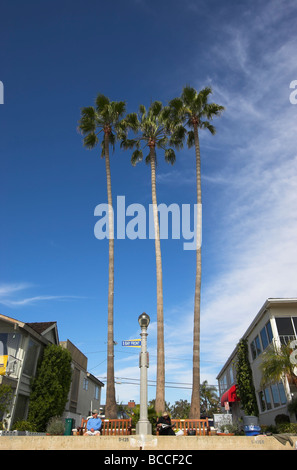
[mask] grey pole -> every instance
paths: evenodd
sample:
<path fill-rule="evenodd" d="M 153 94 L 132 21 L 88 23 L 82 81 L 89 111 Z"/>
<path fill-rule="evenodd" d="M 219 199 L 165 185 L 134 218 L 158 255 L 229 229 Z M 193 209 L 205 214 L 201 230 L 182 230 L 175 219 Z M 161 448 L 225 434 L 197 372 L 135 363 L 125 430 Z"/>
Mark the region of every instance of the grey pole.
<path fill-rule="evenodd" d="M 147 347 L 147 329 L 150 322 L 150 317 L 146 313 L 142 313 L 138 319 L 139 324 L 141 328 L 141 350 L 139 359 L 140 375 L 140 418 L 136 426 L 136 433 L 141 435 L 145 435 L 152 434 L 152 424 L 148 421 L 147 404 L 147 370 L 149 366 Z"/>

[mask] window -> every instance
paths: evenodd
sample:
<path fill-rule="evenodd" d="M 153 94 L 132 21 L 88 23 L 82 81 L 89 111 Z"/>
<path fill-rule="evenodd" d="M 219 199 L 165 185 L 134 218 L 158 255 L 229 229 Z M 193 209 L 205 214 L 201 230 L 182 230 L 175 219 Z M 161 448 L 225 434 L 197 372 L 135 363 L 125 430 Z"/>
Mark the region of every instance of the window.
<path fill-rule="evenodd" d="M 271 390 L 272 394 L 273 402 L 274 407 L 276 407 L 280 406 L 280 398 L 277 384 L 273 384 L 272 386 L 271 384 Z"/>
<path fill-rule="evenodd" d="M 84 378 L 83 383 L 83 388 L 84 390 L 88 390 L 88 384 L 89 382 L 87 378 Z"/>
<path fill-rule="evenodd" d="M 271 385 L 271 386 L 266 388 L 264 391 L 260 391 L 258 395 L 260 404 L 260 408 L 262 412 L 285 405 L 287 401 L 283 384 L 281 381 L 280 383 Z"/>
<path fill-rule="evenodd" d="M 282 382 L 281 381 L 278 385 L 278 388 L 280 396 L 280 400 L 282 405 L 287 403 L 287 400 L 284 387 Z"/>
<path fill-rule="evenodd" d="M 24 367 L 23 371 L 26 375 L 30 376 L 34 375 L 35 371 L 36 361 L 37 361 L 38 351 L 39 347 L 38 346 L 33 340 L 29 339 L 28 347 L 26 353 Z"/>
<path fill-rule="evenodd" d="M 276 320 L 275 318 L 279 337 L 282 344 L 287 344 L 292 340 L 296 338 L 296 331 L 294 328 L 296 318 L 286 317 L 277 317 Z"/>
<path fill-rule="evenodd" d="M 267 388 L 264 390 L 264 394 L 266 405 L 266 409 L 268 410 L 272 409 L 272 405 L 271 400 L 270 392 L 269 388 Z"/>
<path fill-rule="evenodd" d="M 273 338 L 272 328 L 271 325 L 270 320 L 266 325 L 266 327 L 269 343 L 272 342 Z"/>
<path fill-rule="evenodd" d="M 258 334 L 255 339 L 252 342 L 250 346 L 251 350 L 252 358 L 255 359 L 261 352 L 261 347 L 260 342 Z"/>
<path fill-rule="evenodd" d="M 273 338 L 271 326 L 270 322 L 268 322 L 261 331 L 260 333 L 263 350 L 265 350 L 267 347 L 271 342 Z"/>
<path fill-rule="evenodd" d="M 219 381 L 220 391 L 221 394 L 225 392 L 227 389 L 227 378 L 225 373 Z"/>
<path fill-rule="evenodd" d="M 95 399 L 99 399 L 99 386 L 95 386 L 95 390 L 94 397 Z"/>

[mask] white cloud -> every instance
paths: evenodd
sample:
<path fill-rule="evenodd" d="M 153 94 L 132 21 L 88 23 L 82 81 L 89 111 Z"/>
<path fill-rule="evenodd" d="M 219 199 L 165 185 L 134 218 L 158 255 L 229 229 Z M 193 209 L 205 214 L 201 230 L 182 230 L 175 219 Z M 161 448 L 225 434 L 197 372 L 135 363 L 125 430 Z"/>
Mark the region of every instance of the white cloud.
<path fill-rule="evenodd" d="M 69 295 L 43 295 L 28 297 L 22 296 L 22 298 L 16 298 L 16 295 L 23 291 L 33 287 L 32 284 L 26 283 L 18 283 L 14 284 L 4 284 L 0 285 L 0 304 L 4 305 L 11 308 L 20 306 L 31 305 L 37 302 L 44 301 L 49 301 L 56 300 L 61 301 L 81 298 L 81 297 Z"/>

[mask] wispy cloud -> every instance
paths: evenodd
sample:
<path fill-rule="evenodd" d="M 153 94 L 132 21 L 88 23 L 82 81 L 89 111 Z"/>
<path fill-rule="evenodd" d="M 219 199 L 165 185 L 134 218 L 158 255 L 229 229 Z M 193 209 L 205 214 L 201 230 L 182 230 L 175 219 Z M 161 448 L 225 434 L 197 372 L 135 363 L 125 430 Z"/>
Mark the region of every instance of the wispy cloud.
<path fill-rule="evenodd" d="M 223 145 L 229 148 L 229 154 L 225 161 L 224 177 L 229 179 L 229 183 L 221 194 L 220 232 L 216 239 L 217 256 L 224 268 L 213 274 L 211 282 L 205 286 L 202 298 L 202 350 L 215 360 L 223 357 L 226 359 L 262 305 L 268 297 L 296 297 L 297 233 L 297 167 L 296 134 L 296 107 L 289 104 L 289 82 L 296 77 L 295 53 L 297 45 L 297 38 L 285 34 L 288 27 L 283 21 L 289 11 L 279 9 L 279 2 L 272 2 L 262 8 L 257 21 L 248 21 L 239 29 L 229 29 L 228 37 L 221 47 L 214 51 L 219 66 L 224 62 L 225 78 L 213 84 L 216 100 L 227 108 L 223 118 L 220 122 L 220 130 L 217 137 Z M 277 21 L 278 29 L 273 42 L 268 32 Z M 291 2 L 288 7 L 297 11 Z M 203 244 L 208 244 L 205 236 Z"/>
<path fill-rule="evenodd" d="M 67 301 L 81 298 L 82 297 L 70 295 L 43 295 L 35 296 L 27 297 L 29 296 L 24 296 L 24 292 L 25 290 L 35 287 L 31 284 L 27 283 L 16 283 L 14 284 L 4 284 L 0 285 L 0 304 L 13 308 L 14 307 L 19 307 L 23 306 L 32 305 L 38 302 L 51 301 Z M 21 293 L 23 294 L 21 297 L 20 294 Z"/>

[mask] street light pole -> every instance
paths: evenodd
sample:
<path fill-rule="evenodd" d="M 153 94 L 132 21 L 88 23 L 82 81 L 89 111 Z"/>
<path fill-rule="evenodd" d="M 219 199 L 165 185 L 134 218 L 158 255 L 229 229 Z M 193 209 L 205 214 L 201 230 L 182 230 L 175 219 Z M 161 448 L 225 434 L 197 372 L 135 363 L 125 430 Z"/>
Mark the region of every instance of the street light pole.
<path fill-rule="evenodd" d="M 147 404 L 147 370 L 149 366 L 147 347 L 147 329 L 150 322 L 150 317 L 146 313 L 142 313 L 138 319 L 139 324 L 141 328 L 141 350 L 139 359 L 140 375 L 140 418 L 136 426 L 136 433 L 140 435 L 145 435 L 152 434 L 152 424 L 148 421 Z"/>

